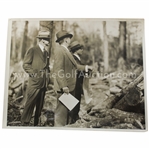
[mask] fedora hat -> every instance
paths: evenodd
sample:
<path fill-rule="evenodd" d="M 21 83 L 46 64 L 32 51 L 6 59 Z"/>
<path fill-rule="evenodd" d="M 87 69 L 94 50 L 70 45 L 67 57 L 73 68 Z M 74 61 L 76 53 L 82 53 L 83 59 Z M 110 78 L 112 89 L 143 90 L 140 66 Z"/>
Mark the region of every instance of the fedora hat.
<path fill-rule="evenodd" d="M 39 31 L 38 34 L 37 38 L 50 38 L 50 32 L 48 31 Z"/>
<path fill-rule="evenodd" d="M 70 51 L 74 53 L 76 51 L 83 48 L 83 44 L 82 46 L 78 41 L 73 41 L 70 45 L 69 47 Z"/>
<path fill-rule="evenodd" d="M 73 35 L 64 30 L 63 31 L 59 31 L 56 35 L 57 39 L 56 42 L 58 42 L 63 39 L 67 37 L 68 37 L 72 38 L 73 36 Z"/>

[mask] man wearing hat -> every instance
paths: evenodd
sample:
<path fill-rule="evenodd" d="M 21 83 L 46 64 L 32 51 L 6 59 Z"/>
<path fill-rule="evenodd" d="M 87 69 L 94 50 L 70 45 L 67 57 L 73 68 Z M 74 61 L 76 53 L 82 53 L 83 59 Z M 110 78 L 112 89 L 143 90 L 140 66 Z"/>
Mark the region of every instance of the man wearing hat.
<path fill-rule="evenodd" d="M 46 88 L 47 82 L 47 74 L 46 74 L 49 70 L 49 56 L 47 51 L 46 50 L 47 46 L 48 48 L 50 37 L 50 32 L 48 31 L 39 31 L 39 33 L 37 37 L 39 40 L 39 44 L 36 46 L 31 48 L 27 51 L 25 56 L 24 58 L 23 67 L 26 73 L 27 72 L 29 75 L 29 82 L 27 90 L 27 100 L 25 105 L 24 110 L 21 117 L 21 122 L 23 126 L 25 126 L 29 125 L 35 106 L 36 108 L 34 118 L 34 126 L 36 126 L 38 125 L 38 121 L 41 114 L 41 112 L 43 105 Z"/>
<path fill-rule="evenodd" d="M 76 70 L 85 70 L 85 66 L 77 64 L 75 60 L 69 50 L 68 47 L 70 44 L 70 40 L 74 36 L 66 31 L 61 31 L 56 34 L 57 39 L 56 42 L 60 44 L 59 45 L 55 50 L 54 68 L 55 79 L 54 77 L 54 88 L 55 90 L 58 94 L 58 98 L 64 93 L 69 93 L 73 95 L 74 97 L 75 93 L 76 75 Z M 72 122 L 71 121 L 71 120 L 73 117 L 72 113 L 68 111 L 66 107 L 58 100 L 57 105 L 57 107 L 55 111 L 55 126 L 64 126 Z M 88 69 L 92 69 L 92 67 L 88 66 Z"/>
<path fill-rule="evenodd" d="M 81 95 L 83 94 L 83 81 L 84 75 L 88 75 L 88 73 L 87 72 L 78 70 L 77 73 L 77 78 L 75 88 L 75 96 L 79 101 L 79 102 L 76 107 L 72 110 L 73 116 L 73 120 L 72 118 L 73 122 L 74 122 L 79 119 L 79 115 L 78 115 L 80 108 Z M 72 54 L 77 63 L 77 64 L 82 65 L 83 65 L 81 61 L 80 55 L 81 56 L 83 52 L 83 45 L 82 45 L 77 41 L 75 41 L 71 43 L 69 47 L 70 51 Z"/>

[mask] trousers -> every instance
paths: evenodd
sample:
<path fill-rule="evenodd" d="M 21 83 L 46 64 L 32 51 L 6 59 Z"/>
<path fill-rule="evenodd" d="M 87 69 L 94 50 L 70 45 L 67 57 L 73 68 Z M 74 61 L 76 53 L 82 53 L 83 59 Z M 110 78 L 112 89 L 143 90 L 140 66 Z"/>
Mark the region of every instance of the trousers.
<path fill-rule="evenodd" d="M 54 125 L 56 127 L 61 127 L 71 123 L 71 118 L 72 120 L 73 114 L 70 112 L 72 111 L 70 111 L 57 99 L 57 107 L 55 111 L 55 118 L 54 116 L 55 120 Z M 71 91 L 70 94 L 74 96 L 75 95 L 75 91 Z M 62 94 L 63 93 L 58 93 L 58 94 L 57 98 L 59 98 Z"/>
<path fill-rule="evenodd" d="M 43 107 L 45 93 L 46 89 L 44 88 L 41 89 L 31 88 L 32 87 L 28 88 L 27 93 L 27 100 L 21 117 L 21 122 L 22 124 L 27 123 L 29 123 L 33 114 L 34 108 L 36 107 L 34 118 L 34 126 L 37 126 L 38 124 L 39 118 L 41 114 L 41 111 Z"/>

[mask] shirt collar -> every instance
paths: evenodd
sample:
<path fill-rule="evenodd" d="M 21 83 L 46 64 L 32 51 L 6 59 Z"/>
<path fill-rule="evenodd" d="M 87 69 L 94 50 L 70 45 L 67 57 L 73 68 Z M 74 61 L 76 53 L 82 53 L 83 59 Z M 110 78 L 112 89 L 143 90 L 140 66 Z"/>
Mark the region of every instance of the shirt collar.
<path fill-rule="evenodd" d="M 81 59 L 79 55 L 75 54 L 72 55 L 75 55 L 81 62 Z"/>
<path fill-rule="evenodd" d="M 39 43 L 39 46 L 42 52 L 44 52 L 44 46 Z"/>
<path fill-rule="evenodd" d="M 69 51 L 67 47 L 64 45 L 60 45 L 62 46 Z"/>

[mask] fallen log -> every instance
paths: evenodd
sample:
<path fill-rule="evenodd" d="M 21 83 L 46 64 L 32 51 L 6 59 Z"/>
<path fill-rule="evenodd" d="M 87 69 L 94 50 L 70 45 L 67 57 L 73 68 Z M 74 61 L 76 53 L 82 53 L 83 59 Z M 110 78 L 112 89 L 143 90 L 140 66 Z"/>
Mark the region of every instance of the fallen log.
<path fill-rule="evenodd" d="M 136 98 L 136 96 L 132 95 L 132 96 L 129 100 L 129 102 L 127 96 L 125 96 L 119 101 L 115 104 L 113 108 L 114 108 L 125 111 L 132 112 L 140 113 L 144 114 L 145 112 L 145 108 L 144 97 L 139 98 L 141 97 Z"/>
<path fill-rule="evenodd" d="M 142 101 L 140 100 L 142 100 L 140 91 L 135 87 L 136 88 L 131 88 L 128 92 L 124 97 L 123 99 L 126 101 L 129 106 L 135 106 L 139 103 Z"/>
<path fill-rule="evenodd" d="M 126 112 L 116 109 L 112 108 L 114 109 L 99 109 L 98 113 L 94 113 L 94 116 L 90 116 L 88 115 L 82 116 L 82 118 L 75 123 L 70 125 L 67 125 L 67 127 L 71 127 L 86 128 L 104 128 L 121 129 L 145 129 L 145 125 L 144 127 L 145 122 L 145 118 L 143 114 L 138 113 Z"/>
<path fill-rule="evenodd" d="M 104 101 L 102 105 L 103 106 L 98 107 L 98 104 L 95 108 L 94 106 L 94 110 L 96 107 L 97 109 L 100 108 L 105 108 L 109 109 L 113 108 L 115 104 L 125 96 L 129 91 L 137 86 L 144 78 L 143 70 L 140 75 L 132 82 L 130 82 L 128 86 L 120 91 L 120 92 L 112 96 L 111 96 Z"/>
<path fill-rule="evenodd" d="M 86 121 L 93 121 L 99 118 L 96 118 L 98 117 L 87 115 L 89 114 L 86 114 L 84 115 L 80 118 Z"/>
<path fill-rule="evenodd" d="M 101 128 L 103 126 L 111 126 L 112 118 L 112 116 L 107 116 L 104 118 L 99 118 L 86 124 L 86 127 L 89 128 Z"/>
<path fill-rule="evenodd" d="M 103 128 L 103 126 L 108 126 L 112 128 L 114 128 L 115 125 L 118 125 L 122 123 L 130 124 L 134 126 L 136 128 L 141 129 L 145 129 L 143 125 L 144 123 L 145 125 L 145 118 L 143 114 L 134 113 L 130 112 L 126 112 L 116 109 L 112 108 L 114 109 L 99 109 L 98 113 L 98 115 L 96 110 L 96 116 L 99 117 L 95 120 L 87 124 L 87 127 L 98 128 Z M 93 112 L 92 113 L 93 115 Z"/>
<path fill-rule="evenodd" d="M 110 126 L 104 126 L 100 128 L 109 129 L 138 129 L 136 127 L 131 124 L 127 123 L 119 123 L 121 124 L 117 124 L 113 126 L 108 127 Z"/>
<path fill-rule="evenodd" d="M 109 115 L 110 115 L 114 118 L 112 119 L 116 119 L 121 120 L 122 123 L 126 118 L 130 118 L 138 120 L 142 123 L 144 124 L 145 122 L 145 118 L 144 114 L 138 113 L 128 112 L 113 108 L 111 109 L 100 109 L 93 111 L 92 110 L 89 114 L 95 115 L 95 113 L 97 113 L 98 113 L 98 116 L 97 115 L 97 114 L 96 115 L 97 117 L 104 117 L 105 115 L 105 117 Z"/>
<path fill-rule="evenodd" d="M 8 126 L 20 126 L 21 125 L 21 121 L 12 121 L 14 122 L 10 122 L 9 121 Z"/>
<path fill-rule="evenodd" d="M 121 89 L 116 87 L 112 87 L 111 89 L 110 87 L 110 93 L 112 94 L 116 94 L 121 92 Z"/>
<path fill-rule="evenodd" d="M 27 94 L 26 94 L 28 82 L 26 79 L 22 84 L 22 85 L 17 88 L 17 90 L 15 90 L 15 99 L 14 97 L 13 102 L 21 108 L 25 106 L 26 101 L 27 97 L 26 99 Z"/>
<path fill-rule="evenodd" d="M 110 116 L 106 116 L 105 118 L 96 119 L 96 120 L 86 123 L 83 125 L 87 128 L 105 128 L 105 126 L 108 126 L 110 128 L 127 129 L 127 128 L 130 129 L 144 129 L 144 128 L 140 121 L 138 120 L 136 120 L 132 118 L 127 118 L 123 120 L 116 120 L 112 118 L 114 117 Z M 126 127 L 121 127 L 121 126 L 125 126 Z"/>

